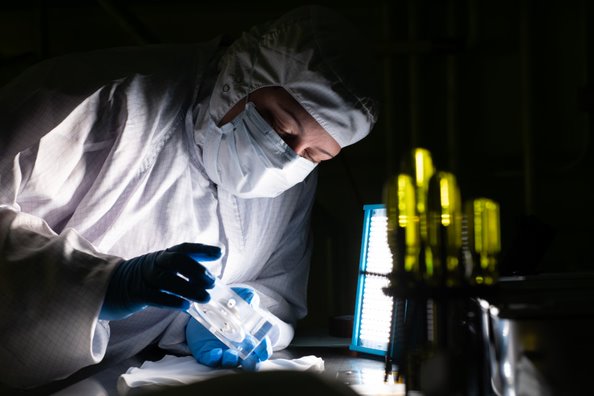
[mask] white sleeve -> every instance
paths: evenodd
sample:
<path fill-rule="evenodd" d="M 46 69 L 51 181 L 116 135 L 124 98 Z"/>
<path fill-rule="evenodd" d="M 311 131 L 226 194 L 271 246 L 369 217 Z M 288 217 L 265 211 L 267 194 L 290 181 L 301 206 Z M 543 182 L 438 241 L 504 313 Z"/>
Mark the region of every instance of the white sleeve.
<path fill-rule="evenodd" d="M 72 230 L 66 230 L 60 235 L 55 234 L 43 220 L 4 205 L 0 209 L 0 313 L 2 320 L 0 330 L 0 361 L 3 368 L 0 372 L 0 381 L 10 386 L 26 388 L 40 385 L 69 375 L 81 368 L 98 362 L 103 358 L 109 337 L 109 326 L 97 319 L 110 273 L 120 259 L 100 254 L 87 242 Z"/>
<path fill-rule="evenodd" d="M 168 76 L 182 86 L 187 75 L 189 80 L 212 59 L 219 43 L 215 41 L 206 44 L 115 49 L 85 53 L 48 60 L 26 71 L 18 78 L 0 89 L 0 368 L 0 383 L 15 387 L 32 387 L 65 377 L 83 367 L 99 362 L 104 356 L 109 335 L 109 324 L 97 320 L 111 271 L 122 258 L 99 253 L 89 241 L 99 245 L 83 227 L 62 229 L 75 213 L 89 223 L 91 231 L 111 226 L 94 220 L 99 216 L 95 205 L 84 206 L 81 202 L 93 196 L 87 193 L 98 179 L 110 188 L 112 179 L 104 178 L 100 171 L 107 170 L 128 174 L 128 168 L 120 168 L 106 161 L 130 113 L 115 88 L 115 81 L 132 76 Z M 104 195 L 94 192 L 101 203 L 111 209 Z M 182 99 L 177 98 L 166 103 L 175 108 Z M 155 78 L 160 88 L 170 81 Z M 127 147 L 135 158 L 140 157 L 134 147 Z M 41 170 L 33 182 L 34 169 Z"/>
<path fill-rule="evenodd" d="M 110 273 L 120 259 L 98 253 L 91 244 L 72 229 L 65 229 L 58 235 L 46 220 L 21 210 L 20 195 L 29 177 L 32 164 L 40 161 L 39 155 L 24 160 L 19 153 L 29 147 L 46 148 L 42 143 L 46 135 L 92 92 L 102 85 L 100 79 L 92 79 L 86 74 L 76 73 L 78 56 L 49 60 L 33 67 L 0 90 L 0 204 L 0 315 L 2 319 L 0 326 L 0 382 L 12 387 L 27 388 L 38 386 L 67 376 L 83 367 L 99 362 L 104 356 L 109 336 L 109 324 L 97 320 Z M 68 171 L 63 165 L 55 167 L 62 173 L 57 175 L 49 171 L 44 185 L 60 190 L 64 187 L 52 178 L 64 176 Z M 76 150 L 74 139 L 68 143 L 72 153 Z M 48 196 L 52 196 L 51 191 L 41 189 Z M 60 197 L 66 197 L 68 192 L 62 191 Z"/>

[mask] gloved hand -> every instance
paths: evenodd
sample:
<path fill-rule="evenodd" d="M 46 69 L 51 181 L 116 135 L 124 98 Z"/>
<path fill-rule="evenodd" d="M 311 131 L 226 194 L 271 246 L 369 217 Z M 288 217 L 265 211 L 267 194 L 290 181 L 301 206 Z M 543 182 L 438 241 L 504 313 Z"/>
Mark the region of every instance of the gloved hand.
<path fill-rule="evenodd" d="M 272 346 L 267 336 L 246 359 L 241 359 L 236 351 L 230 349 L 201 324 L 196 320 L 191 317 L 186 327 L 186 339 L 190 350 L 197 361 L 202 364 L 212 367 L 218 367 L 231 368 L 241 366 L 245 369 L 251 371 L 255 370 L 257 363 L 268 359 L 272 354 Z M 251 303 L 255 293 L 252 289 L 236 287 L 232 289 L 247 302 Z"/>
<path fill-rule="evenodd" d="M 211 298 L 206 290 L 214 286 L 215 279 L 199 261 L 212 261 L 218 259 L 221 254 L 220 247 L 191 243 L 184 243 L 164 250 L 146 254 L 120 263 L 113 272 L 99 317 L 105 320 L 115 320 L 124 318 L 149 306 L 164 307 L 185 310 L 190 306 L 189 300 L 200 302 L 206 302 Z"/>

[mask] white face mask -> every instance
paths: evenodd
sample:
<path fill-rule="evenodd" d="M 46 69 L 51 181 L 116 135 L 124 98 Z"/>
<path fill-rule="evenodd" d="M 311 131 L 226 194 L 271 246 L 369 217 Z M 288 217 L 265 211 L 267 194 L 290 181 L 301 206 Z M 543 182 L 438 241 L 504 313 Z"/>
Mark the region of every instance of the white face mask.
<path fill-rule="evenodd" d="M 275 197 L 303 180 L 316 167 L 315 163 L 299 156 L 289 147 L 275 131 L 260 115 L 252 102 L 246 104 L 245 109 L 233 121 L 218 128 L 210 129 L 203 145 L 203 158 L 206 172 L 213 182 L 223 189 L 241 198 Z"/>

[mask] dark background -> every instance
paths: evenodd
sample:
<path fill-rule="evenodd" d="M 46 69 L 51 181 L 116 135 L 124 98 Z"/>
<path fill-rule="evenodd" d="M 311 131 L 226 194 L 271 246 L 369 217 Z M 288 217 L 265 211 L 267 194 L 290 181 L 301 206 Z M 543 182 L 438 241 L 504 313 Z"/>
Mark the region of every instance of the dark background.
<path fill-rule="evenodd" d="M 398 171 L 401 158 L 415 145 L 431 149 L 436 167 L 456 173 L 464 199 L 480 195 L 493 198 L 501 203 L 503 251 L 501 271 L 505 274 L 582 271 L 592 269 L 594 261 L 593 243 L 594 205 L 592 184 L 593 156 L 591 145 L 594 87 L 592 80 L 594 45 L 594 7 L 589 1 L 467 0 L 380 0 L 316 2 L 340 11 L 366 34 L 376 55 L 381 86 L 381 117 L 371 135 L 355 146 L 345 148 L 337 159 L 320 165 L 320 183 L 314 211 L 315 248 L 310 280 L 309 316 L 300 323 L 300 330 L 326 328 L 329 318 L 353 313 L 364 203 L 380 203 L 383 181 Z M 272 19 L 305 2 L 283 1 L 273 5 L 266 1 L 139 1 L 75 0 L 69 1 L 20 1 L 0 5 L 0 86 L 37 61 L 62 54 L 119 46 L 203 42 L 223 33 L 237 34 L 255 24 Z"/>

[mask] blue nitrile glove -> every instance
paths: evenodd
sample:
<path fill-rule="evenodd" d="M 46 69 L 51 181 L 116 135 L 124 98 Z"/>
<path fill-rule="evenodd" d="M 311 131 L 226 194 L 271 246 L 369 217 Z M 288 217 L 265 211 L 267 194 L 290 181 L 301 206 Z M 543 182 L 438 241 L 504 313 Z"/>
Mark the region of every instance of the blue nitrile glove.
<path fill-rule="evenodd" d="M 236 351 L 229 349 L 224 343 L 219 340 L 207 329 L 195 319 L 191 318 L 186 327 L 186 337 L 187 343 L 192 354 L 199 363 L 212 367 L 216 367 L 233 368 L 241 365 L 244 369 L 254 371 L 257 363 L 268 359 L 272 354 L 272 347 L 269 338 L 265 337 L 255 350 L 245 359 L 241 359 Z M 247 288 L 236 287 L 231 289 L 250 304 L 254 296 L 254 290 Z"/>
<path fill-rule="evenodd" d="M 189 307 L 189 300 L 200 302 L 206 302 L 211 298 L 206 290 L 214 286 L 215 279 L 199 261 L 210 261 L 218 259 L 222 253 L 219 247 L 194 243 L 184 243 L 164 250 L 146 254 L 120 263 L 114 271 L 111 277 L 99 318 L 106 320 L 115 320 L 124 318 L 149 306 L 164 307 L 185 310 Z"/>

